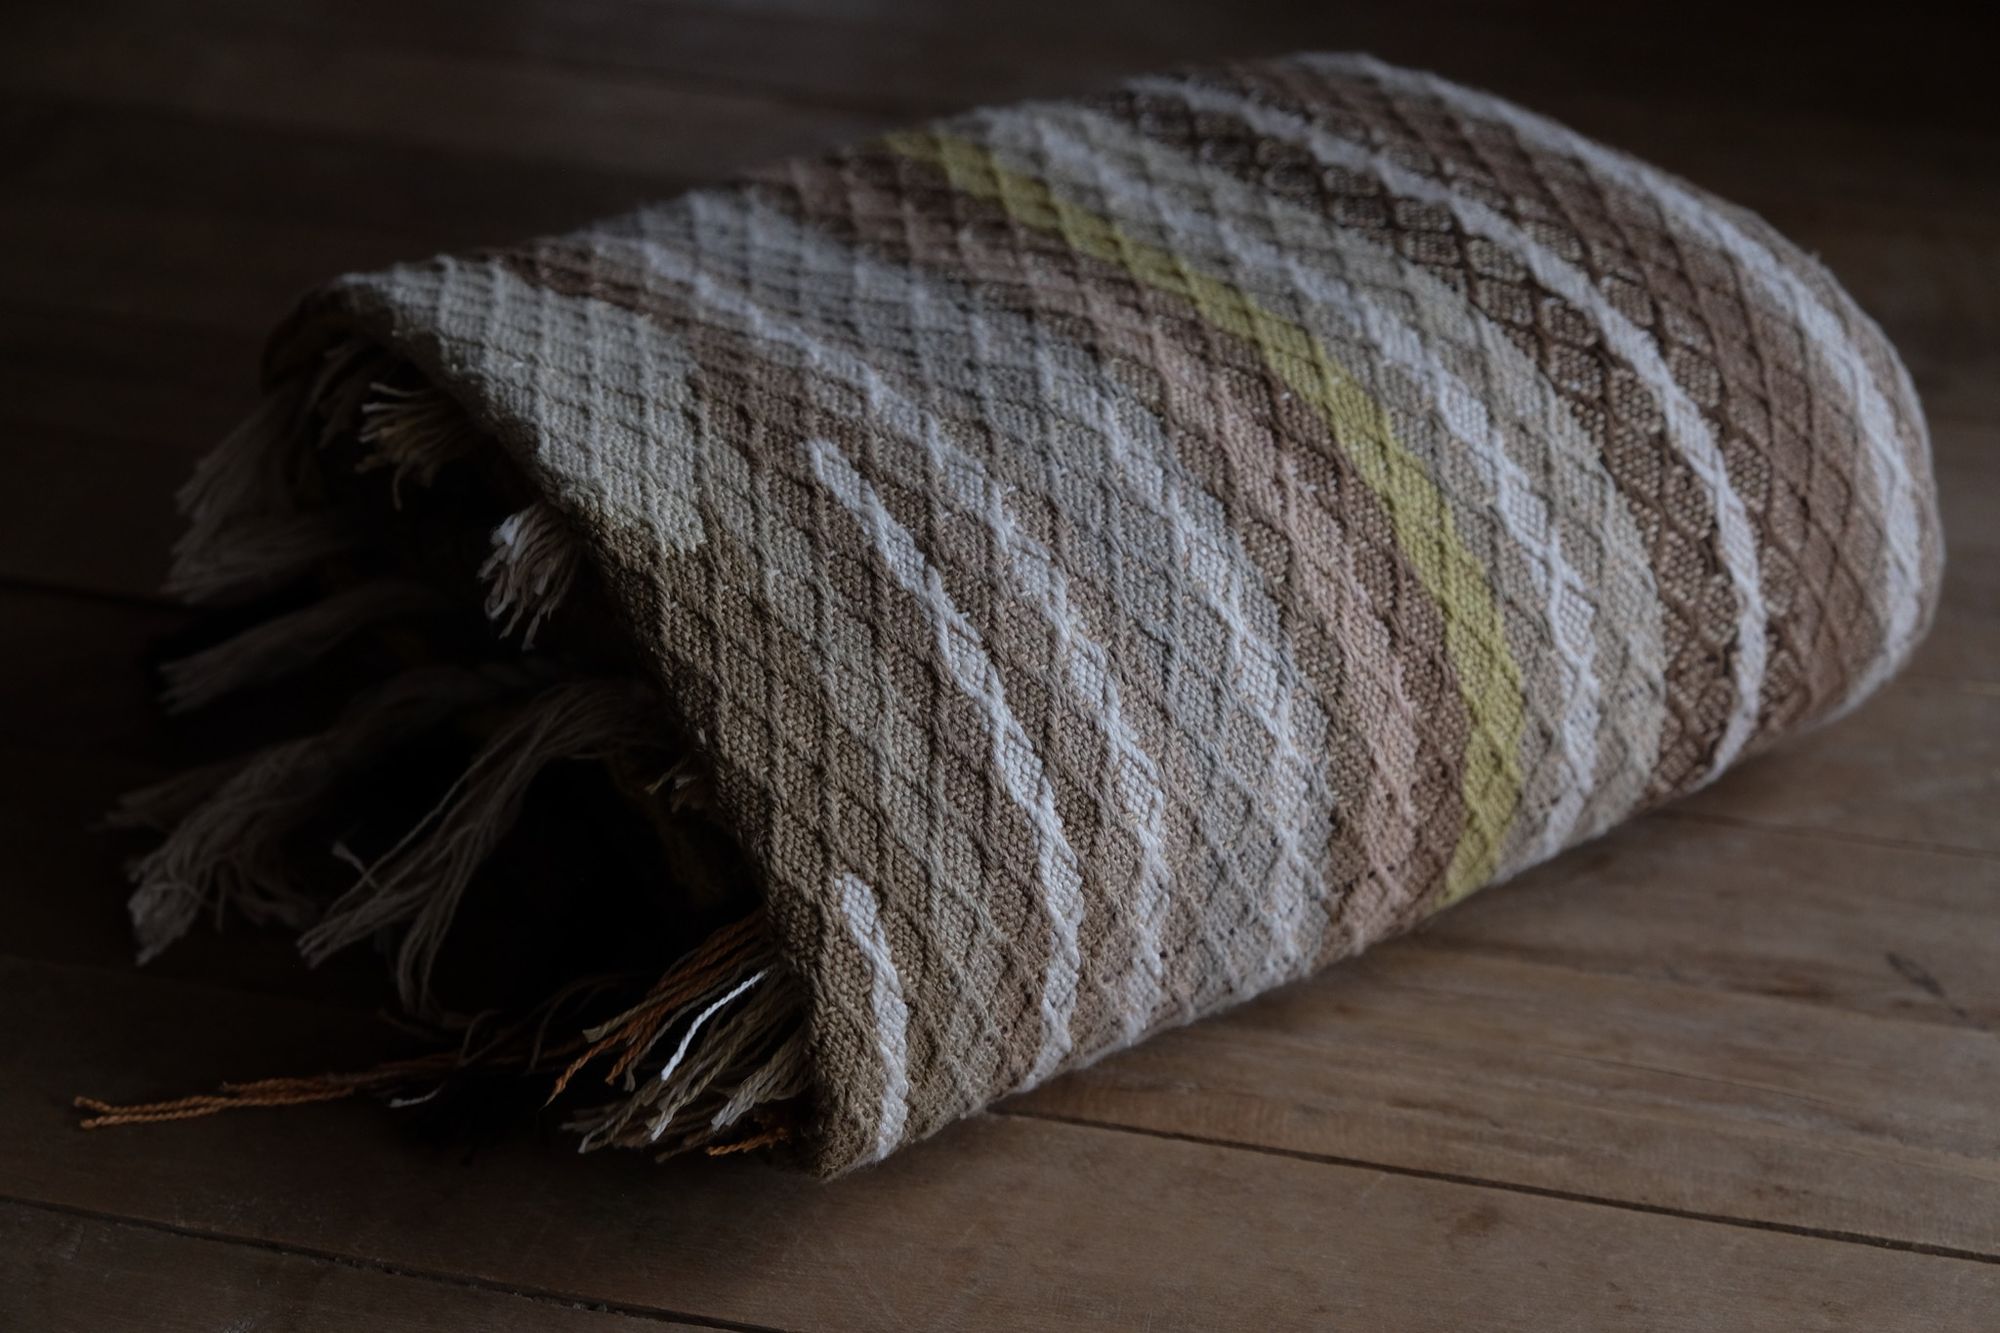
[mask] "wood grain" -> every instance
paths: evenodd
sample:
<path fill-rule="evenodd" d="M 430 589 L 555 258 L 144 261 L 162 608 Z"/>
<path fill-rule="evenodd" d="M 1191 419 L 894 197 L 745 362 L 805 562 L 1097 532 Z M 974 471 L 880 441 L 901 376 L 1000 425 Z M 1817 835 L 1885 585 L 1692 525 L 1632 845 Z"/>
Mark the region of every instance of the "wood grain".
<path fill-rule="evenodd" d="M 451 1281 L 423 1278 L 267 1248 L 238 1245 L 144 1226 L 0 1202 L 0 1319 L 17 1329 L 90 1329 L 98 1333 L 191 1333 L 272 1328 L 339 1333 L 372 1326 L 411 1329 L 475 1328 L 493 1333 L 635 1333 L 696 1327 L 675 1321 L 635 1317 Z"/>
<path fill-rule="evenodd" d="M 1946 848 L 2000 853 L 2000 688 L 1993 683 L 1913 676 L 1899 681 L 1838 725 L 1822 728 L 1748 763 L 1680 803 L 1677 810 L 1742 822 Z"/>
<path fill-rule="evenodd" d="M 1471 1184 L 1013 1116 L 982 1115 L 832 1188 L 755 1163 L 697 1160 L 655 1166 L 633 1155 L 577 1157 L 563 1146 L 510 1135 L 473 1146 L 424 1147 L 389 1118 L 338 1105 L 91 1135 L 64 1132 L 66 1090 L 88 1079 L 106 1096 L 130 1095 L 188 1071 L 270 1066 L 307 1033 L 362 1045 L 355 1033 L 274 1000 L 247 1005 L 229 992 L 36 964 L 0 963 L 0 994 L 11 1011 L 75 1014 L 67 1031 L 31 1030 L 19 1075 L 0 1086 L 0 1178 L 15 1197 L 332 1256 L 384 1258 L 403 1269 L 514 1285 L 560 1301 L 586 1299 L 784 1328 L 1246 1327 L 1299 1329 L 1356 1320 L 1370 1327 L 1544 1329 L 1554 1308 L 1583 1327 L 1975 1328 L 2000 1296 L 2000 1265 L 1551 1198 Z"/>
<path fill-rule="evenodd" d="M 2000 537 L 2000 377 L 2000 136 L 1984 85 L 1987 48 L 1942 22 L 1886 24 L 1736 5 L 1672 18 L 1569 0 L 1327 6 L 1164 0 L 942 7 L 919 0 L 299 0 L 81 0 L 16 16 L 0 56 L 0 439 L 13 483 L 1 492 L 0 617 L 0 1012 L 25 1016 L 1 1048 L 0 1327 L 850 1327 L 1988 1327 L 2000 1300 L 2000 966 Z M 439 1141 L 418 1121 L 356 1104 L 105 1135 L 70 1131 L 69 1095 L 158 1096 L 223 1078 L 365 1062 L 395 1040 L 369 1016 L 381 979 L 363 950 L 306 974 L 285 940 L 232 927 L 130 972 L 116 844 L 82 827 L 122 787 L 310 719 L 281 688 L 189 725 L 159 718 L 144 664 L 189 621 L 154 602 L 178 478 L 251 402 L 260 337 L 303 288 L 335 272 L 558 229 L 754 162 L 977 101 L 1077 90 L 1150 65 L 1308 46 L 1370 50 L 1515 96 L 1758 209 L 1825 259 L 1904 352 L 1931 418 L 1950 553 L 1939 623 L 1904 679 L 1855 715 L 1340 970 L 1071 1076 L 830 1189 L 755 1164 L 574 1158 L 549 1128 Z"/>

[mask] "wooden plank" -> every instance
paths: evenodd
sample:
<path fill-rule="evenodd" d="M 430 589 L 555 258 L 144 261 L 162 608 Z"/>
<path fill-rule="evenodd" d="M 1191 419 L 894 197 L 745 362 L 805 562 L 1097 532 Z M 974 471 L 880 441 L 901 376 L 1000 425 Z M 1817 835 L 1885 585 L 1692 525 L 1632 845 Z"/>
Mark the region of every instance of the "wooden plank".
<path fill-rule="evenodd" d="M 763 96 L 676 87 L 615 72 L 357 45 L 329 54 L 291 42 L 216 34 L 197 36 L 178 23 L 127 28 L 52 20 L 31 24 L 0 50 L 0 74 L 16 93 L 243 121 L 253 124 L 485 157 L 493 163 L 538 162 L 673 181 L 712 177 L 747 165 L 862 136 L 885 125 L 881 115 L 788 105 Z"/>
<path fill-rule="evenodd" d="M 1450 1174 L 1653 1206 L 2000 1255 L 2000 1129 L 1990 1112 L 2000 1095 L 2000 1047 L 1990 1026 L 1993 992 L 1975 978 L 1979 1015 L 1957 1001 L 1879 908 L 1852 930 L 1881 935 L 1849 962 L 1863 991 L 1902 991 L 1926 1021 L 1908 1022 L 1685 980 L 1625 974 L 1619 956 L 1657 939 L 1658 956 L 1644 971 L 1703 964 L 1706 950 L 1678 945 L 1650 919 L 1627 934 L 1605 927 L 1605 912 L 1533 904 L 1514 914 L 1516 937 L 1544 925 L 1552 935 L 1614 936 L 1612 952 L 1570 964 L 1566 945 L 1508 949 L 1503 935 L 1460 921 L 1446 946 L 1421 938 L 1382 947 L 1310 982 L 1273 993 L 1214 1020 L 1176 1031 L 1034 1093 L 1015 1106 L 1030 1113 Z M 1702 864 L 1742 894 L 1770 887 L 1733 857 Z M 1794 950 L 1815 955 L 1807 974 L 1830 973 L 1841 959 L 1834 941 Z M 1958 882 L 1965 899 L 1995 878 L 1991 863 Z M 1774 959 L 1769 987 L 1812 985 Z M 1985 961 L 1969 949 L 1954 963 L 1978 979 Z M 1973 929 L 1990 927 L 1991 909 L 1958 918 Z M 1626 857 L 1624 873 L 1646 869 L 1644 857 Z M 1720 937 L 1729 923 L 1720 913 L 1706 924 Z"/>
<path fill-rule="evenodd" d="M 832 1187 L 740 1160 L 681 1161 L 657 1167 L 631 1155 L 584 1157 L 517 1137 L 482 1144 L 469 1171 L 459 1150 L 420 1147 L 392 1120 L 357 1107 L 318 1107 L 118 1133 L 66 1133 L 65 1094 L 87 1081 L 103 1096 L 132 1095 L 221 1071 L 263 1068 L 327 1034 L 308 1011 L 186 987 L 37 964 L 0 963 L 0 987 L 10 1012 L 66 1015 L 21 1031 L 0 1089 L 0 1175 L 16 1198 L 489 1283 L 515 1283 L 558 1299 L 696 1312 L 711 1320 L 808 1327 L 1135 1327 L 1164 1320 L 1194 1326 L 1276 1327 L 1543 1328 L 1554 1318 L 1594 1327 L 1978 1327 L 2000 1298 L 2000 1266 L 1339 1165 L 1012 1116 L 983 1115 Z"/>
<path fill-rule="evenodd" d="M 1317 981 L 1149 1044 L 1028 1099 L 1035 1112 L 1589 1194 L 1630 1202 L 1973 1250 L 2000 1249 L 2000 1184 L 1986 1166 L 2000 1150 L 1985 1109 L 2000 1093 L 1992 1031 L 2000 1019 L 2000 981 L 1988 964 L 1995 861 L 1886 847 L 1838 846 L 1756 830 L 1654 818 L 1577 852 Z M 0 930 L 12 954 L 120 969 L 129 953 L 111 850 L 82 829 L 127 774 L 81 761 L 51 765 L 26 758 L 12 765 L 0 827 L 31 881 L 53 890 L 4 899 Z M 381 1000 L 372 959 L 344 955 L 329 973 L 305 974 L 284 939 L 234 926 L 220 938 L 202 929 L 153 967 L 166 976 L 219 979 L 260 992 Z"/>
<path fill-rule="evenodd" d="M 2000 1096 L 2000 980 L 1988 964 L 1995 862 L 1889 848 L 1841 847 L 1764 832 L 1653 819 L 1473 901 L 1410 940 L 1387 946 L 1316 981 L 1148 1044 L 1027 1099 L 1034 1112 L 1696 1211 L 1971 1250 L 2000 1252 L 2000 1131 L 1983 1112 Z M 0 830 L 28 882 L 62 889 L 0 899 L 0 934 L 12 955 L 123 970 L 130 951 L 112 850 L 82 831 L 110 794 L 79 766 L 59 766 L 0 806 Z M 370 1006 L 385 1001 L 378 963 L 358 952 L 308 974 L 283 937 L 232 923 L 220 936 L 202 927 L 149 973 Z"/>
<path fill-rule="evenodd" d="M 335 1333 L 362 1328 L 474 1328 L 499 1333 L 637 1333 L 641 1330 L 688 1329 L 697 1325 L 590 1310 L 568 1303 L 401 1274 L 267 1248 L 238 1245 L 141 1226 L 0 1202 L 0 1326 L 16 1329 L 91 1329 L 103 1333 L 213 1333 L 217 1330 L 267 1328 Z"/>
<path fill-rule="evenodd" d="M 1994 435 L 1993 427 L 1974 428 L 1956 420 L 1933 423 L 1937 452 L 1937 479 L 1946 540 L 1946 561 L 1939 621 L 1912 661 L 1912 671 L 1984 683 L 2000 683 L 2000 527 L 1991 518 L 2000 508 L 2000 458 L 1973 460 L 1974 451 L 1985 448 Z"/>
<path fill-rule="evenodd" d="M 1987 965 L 1997 861 L 1884 846 L 1838 845 L 1747 828 L 1656 816 L 1449 914 L 1421 935 L 1252 1009 L 1155 1042 L 1031 1100 L 1039 1112 L 1408 1167 L 1444 1169 L 1513 1184 L 1984 1252 L 1996 1244 L 2000 1196 L 1979 1163 L 2000 1149 L 1968 1111 L 2000 1096 L 1989 1033 L 2000 1019 L 2000 981 Z M 112 850 L 82 829 L 117 789 L 174 760 L 180 742 L 161 728 L 130 665 L 141 642 L 178 618 L 46 595 L 8 594 L 15 623 L 42 626 L 35 651 L 0 657 L 8 697 L 47 699 L 49 707 L 15 718 L 1 830 L 41 892 L 6 899 L 0 933 L 16 955 L 121 968 L 128 953 Z M 169 976 L 225 977 L 259 992 L 380 998 L 379 979 L 359 953 L 309 978 L 282 939 L 237 927 L 220 939 L 204 931 L 155 966 Z M 1445 1110 L 1412 1111 L 1440 1079 L 1458 1083 Z M 95 738 L 94 754 L 69 758 L 60 749 L 76 736 Z M 1635 1074 L 1605 1055 L 1624 1045 L 1647 1067 Z"/>
<path fill-rule="evenodd" d="M 914 0 L 886 3 L 659 3 L 654 0 L 585 0 L 560 6 L 447 0 L 414 13 L 383 0 L 314 0 L 276 8 L 249 0 L 207 0 L 175 9 L 174 21 L 216 32 L 325 44 L 405 48 L 598 67 L 810 97 L 837 104 L 920 108 L 1064 90 L 1142 65 L 1302 48 L 1364 49 L 1419 64 L 1451 61 L 1470 77 L 1587 97 L 1613 94 L 1667 105 L 1813 114 L 1870 129 L 1970 125 L 1984 108 L 1967 93 L 1978 71 L 1966 47 L 1923 33 L 1863 32 L 1830 13 L 1808 28 L 1755 10 L 1737 10 L 1671 29 L 1589 6 L 1439 0 L 1419 11 L 1397 6 L 1353 6 L 1334 17 L 1313 7 L 1224 5 L 1200 0 L 1078 5 L 1042 0 L 995 9 L 941 9 Z M 1915 48 L 1937 76 L 1889 101 L 1853 97 L 1849 80 L 1857 36 L 1882 53 Z M 152 5 L 90 3 L 92 16 L 158 24 Z M 1759 56 L 1775 43 L 1788 57 L 1775 64 Z"/>
<path fill-rule="evenodd" d="M 2000 977 L 1991 966 L 1999 864 L 1993 858 L 1832 841 L 1820 836 L 1669 817 L 1665 812 L 1634 822 L 1427 922 L 1405 947 L 1479 955 L 1829 1008 L 1846 1014 L 1991 1032 L 2000 1028 Z"/>
<path fill-rule="evenodd" d="M 55 588 L 140 597 L 156 596 L 166 573 L 168 550 L 182 528 L 172 497 L 191 469 L 192 456 L 166 448 L 41 428 L 9 448 L 10 485 L 0 489 L 0 577 Z"/>
<path fill-rule="evenodd" d="M 1848 717 L 1744 764 L 1704 790 L 1684 799 L 1674 809 L 1770 827 L 1817 830 L 1827 834 L 2000 854 L 2000 689 L 1989 683 L 1908 674 Z"/>
<path fill-rule="evenodd" d="M 190 614 L 174 608 L 78 597 L 47 591 L 0 587 L 0 621 L 7 629 L 0 637 L 0 697 L 10 705 L 0 709 L 0 746 L 52 754 L 94 755 L 161 765 L 186 757 L 166 744 L 168 733 L 152 695 L 145 659 L 150 645 L 189 625 Z"/>
<path fill-rule="evenodd" d="M 174 451 L 190 461 L 254 404 L 258 356 L 267 327 L 229 329 L 196 323 L 168 304 L 142 311 L 93 312 L 65 300 L 55 305 L 35 305 L 19 299 L 12 270 L 0 278 L 8 299 L 0 301 L 0 406 L 10 453 L 28 441 L 57 437 L 126 440 L 137 450 Z M 289 294 L 273 291 L 263 304 L 275 305 Z M 124 484 L 114 472 L 100 478 L 107 486 Z"/>
<path fill-rule="evenodd" d="M 490 155 L 387 138 L 369 138 L 245 119 L 102 104 L 86 92 L 72 98 L 8 98 L 0 106 L 0 145 L 7 149 L 14 192 L 116 210 L 142 209 L 313 226 L 336 226 L 400 238 L 406 257 L 500 243 L 574 227 L 586 219 L 611 215 L 698 181 L 650 167 L 638 176 L 563 159 L 497 163 Z"/>

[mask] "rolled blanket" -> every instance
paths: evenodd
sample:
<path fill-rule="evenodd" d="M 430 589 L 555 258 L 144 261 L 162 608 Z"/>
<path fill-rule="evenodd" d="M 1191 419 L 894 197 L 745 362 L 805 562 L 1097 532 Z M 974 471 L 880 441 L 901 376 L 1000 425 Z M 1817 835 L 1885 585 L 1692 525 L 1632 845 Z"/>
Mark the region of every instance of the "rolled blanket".
<path fill-rule="evenodd" d="M 264 405 L 189 481 L 171 588 L 195 602 L 256 601 L 253 628 L 169 668 L 169 701 L 189 708 L 282 671 L 347 660 L 353 697 L 323 728 L 134 795 L 119 814 L 165 835 L 134 867 L 140 948 L 152 955 L 206 911 L 238 911 L 297 929 L 307 959 L 383 942 L 405 1008 L 440 1040 L 435 1052 L 356 1073 L 273 1078 L 149 1107 L 90 1106 L 106 1124 L 374 1092 L 413 1099 L 499 1071 L 561 1095 L 586 1146 L 782 1151 L 826 1175 L 874 1161 L 1005 1095 L 1314 971 L 1667 799 L 1864 698 L 1907 658 L 1934 611 L 1942 553 L 1925 428 L 1908 376 L 1877 328 L 1817 264 L 1744 210 L 1491 96 L 1358 56 L 1302 56 L 1137 79 L 1099 96 L 973 112 L 526 245 L 340 278 L 307 298 L 269 344 Z M 449 993 L 453 941 L 493 895 L 481 955 L 509 979 Z"/>

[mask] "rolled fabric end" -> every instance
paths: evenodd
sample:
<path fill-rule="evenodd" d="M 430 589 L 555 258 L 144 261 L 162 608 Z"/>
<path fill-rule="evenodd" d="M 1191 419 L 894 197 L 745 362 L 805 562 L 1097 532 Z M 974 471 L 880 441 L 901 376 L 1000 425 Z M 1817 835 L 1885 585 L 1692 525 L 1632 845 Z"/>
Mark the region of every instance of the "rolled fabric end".
<path fill-rule="evenodd" d="M 184 703 L 393 627 L 420 674 L 360 699 L 332 730 L 140 795 L 130 808 L 167 841 L 135 867 L 146 950 L 156 952 L 206 908 L 282 918 L 314 958 L 386 932 L 409 1011 L 458 1033 L 432 972 L 459 910 L 553 766 L 604 772 L 594 798 L 637 834 L 648 867 L 596 891 L 656 894 L 692 922 L 635 972 L 582 972 L 458 1053 L 96 1114 L 102 1124 L 423 1087 L 494 1067 L 600 1092 L 575 1118 L 583 1144 L 723 1152 L 780 1144 L 824 1175 L 871 1162 L 999 1098 L 1346 957 L 1859 703 L 1905 662 L 1935 613 L 1943 554 L 1925 424 L 1907 374 L 1879 330 L 1819 265 L 1746 211 L 1498 98 L 1359 56 L 1306 55 L 1143 78 L 1088 98 L 973 112 L 530 244 L 341 278 L 308 299 L 270 345 L 268 405 L 196 472 L 175 586 L 211 602 L 316 578 L 331 598 L 183 671 Z M 330 893 L 293 883 L 292 835 L 327 811 L 380 803 L 368 778 L 416 728 L 457 727 L 465 766 Z M 485 609 L 479 649 L 453 659 L 406 622 Z M 629 960 L 635 937 L 606 913 L 604 955 Z"/>

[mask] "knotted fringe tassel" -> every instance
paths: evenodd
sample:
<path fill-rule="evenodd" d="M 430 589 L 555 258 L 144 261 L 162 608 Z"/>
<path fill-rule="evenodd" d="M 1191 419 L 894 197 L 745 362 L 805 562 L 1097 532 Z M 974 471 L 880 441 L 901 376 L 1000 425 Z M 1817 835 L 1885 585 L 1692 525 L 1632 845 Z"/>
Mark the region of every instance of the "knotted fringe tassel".
<path fill-rule="evenodd" d="M 539 502 L 505 519 L 492 533 L 493 552 L 478 572 L 487 589 L 485 615 L 498 624 L 505 618 L 500 633 L 509 638 L 525 618 L 522 648 L 532 648 L 539 626 L 561 603 L 575 583 L 581 555 L 561 515 L 550 505 Z"/>
<path fill-rule="evenodd" d="M 170 594 L 196 604 L 220 604 L 248 597 L 297 579 L 322 562 L 352 548 L 358 537 L 344 515 L 333 512 L 317 512 L 299 515 L 259 515 L 246 517 L 219 530 L 203 543 L 178 545 L 164 590 Z"/>
<path fill-rule="evenodd" d="M 182 714 L 237 690 L 308 666 L 360 631 L 388 619 L 441 608 L 442 598 L 431 588 L 408 580 L 386 579 L 359 585 L 329 596 L 298 611 L 262 623 L 221 644 L 170 663 L 163 668 L 164 687 L 162 697 L 169 711 Z"/>
<path fill-rule="evenodd" d="M 660 978 L 641 1001 L 610 1020 L 560 1042 L 550 1043 L 547 1031 L 573 995 L 561 993 L 535 1014 L 474 1044 L 472 1026 L 457 1049 L 381 1063 L 366 1070 L 226 1083 L 216 1092 L 154 1102 L 119 1105 L 80 1095 L 72 1104 L 91 1115 L 79 1123 L 84 1129 L 195 1119 L 230 1110 L 308 1104 L 372 1093 L 404 1106 L 430 1100 L 450 1079 L 470 1073 L 548 1074 L 560 1069 L 547 1100 L 552 1104 L 578 1076 L 609 1056 L 603 1082 L 627 1088 L 626 1098 L 575 1117 L 567 1126 L 582 1133 L 581 1152 L 612 1143 L 653 1148 L 665 1156 L 699 1149 L 718 1156 L 783 1143 L 797 1134 L 799 1101 L 809 1086 L 801 988 L 774 951 L 766 919 L 758 912 L 718 931 Z M 672 1042 L 674 1054 L 656 1074 L 643 1068 L 649 1053 Z M 605 988 L 615 982 L 594 978 L 578 987 Z"/>
<path fill-rule="evenodd" d="M 196 604 L 217 602 L 279 584 L 351 545 L 354 533 L 336 512 L 302 510 L 300 467 L 293 441 L 309 402 L 308 391 L 295 383 L 269 395 L 243 424 L 201 460 L 175 498 L 188 527 L 175 544 L 165 591 Z"/>
<path fill-rule="evenodd" d="M 412 670 L 350 706 L 328 731 L 261 750 L 235 765 L 213 765 L 128 795 L 109 817 L 114 826 L 169 828 L 165 841 L 128 867 L 136 889 L 129 903 L 142 965 L 183 935 L 203 910 L 235 910 L 253 921 L 275 921 L 303 930 L 318 914 L 318 905 L 301 892 L 285 844 L 287 837 L 312 816 L 339 783 L 356 774 L 398 742 L 467 707 L 500 696 L 511 683 L 502 673 L 440 667 Z"/>
<path fill-rule="evenodd" d="M 131 864 L 133 917 L 142 963 L 158 954 L 207 910 L 293 927 L 308 963 L 398 928 L 393 974 L 402 1005 L 432 1032 L 460 1032 L 458 1047 L 357 1072 L 228 1084 L 216 1093 L 124 1107 L 78 1097 L 87 1128 L 192 1118 L 238 1107 L 292 1105 L 377 1092 L 399 1103 L 427 1100 L 454 1076 L 485 1071 L 551 1074 L 554 1100 L 600 1066 L 614 1097 L 573 1115 L 585 1150 L 612 1143 L 661 1151 L 742 1151 L 789 1137 L 808 1085 L 803 983 L 782 961 L 761 911 L 720 930 L 648 988 L 642 978 L 583 978 L 513 1025 L 448 1014 L 431 994 L 439 948 L 477 871 L 517 819 L 535 776 L 556 760 L 601 760 L 614 775 L 657 761 L 664 724 L 656 688 L 636 678 L 596 675 L 527 652 L 584 575 L 581 549 L 563 514 L 536 502 L 500 522 L 477 578 L 499 639 L 521 634 L 521 651 L 474 667 L 415 668 L 356 701 L 326 731 L 183 774 L 126 797 L 109 822 L 163 832 L 161 845 Z M 332 347 L 314 373 L 285 385 L 201 464 L 178 498 L 190 525 L 176 549 L 169 589 L 194 601 L 220 601 L 306 574 L 376 530 L 348 506 L 374 504 L 313 467 L 389 473 L 385 505 L 401 507 L 407 480 L 427 489 L 448 465 L 492 446 L 446 393 L 413 383 L 411 369 L 359 338 Z M 490 731 L 459 777 L 396 844 L 367 864 L 336 843 L 357 879 L 330 903 L 298 882 L 290 842 L 337 803 L 369 800 L 358 781 L 409 735 L 511 698 L 520 701 Z M 449 592 L 399 578 L 349 588 L 166 667 L 165 703 L 180 712 L 309 664 L 375 624 L 441 607 Z M 682 754 L 646 785 L 665 863 L 690 886 L 730 868 L 678 866 L 690 843 L 675 821 L 699 816 L 709 783 L 692 755 Z M 578 1004 L 616 1016 L 551 1042 L 552 1027 L 582 1022 Z"/>
<path fill-rule="evenodd" d="M 409 923 L 397 953 L 395 977 L 400 1000 L 412 1013 L 436 1014 L 429 987 L 435 958 L 466 887 L 477 869 L 515 820 L 531 780 L 549 763 L 561 759 L 607 758 L 629 747 L 655 713 L 642 687 L 627 680 L 592 680 L 557 684 L 526 705 L 488 741 L 450 790 L 396 845 L 370 865 L 356 864 L 360 878 L 300 940 L 301 952 L 312 965 L 388 926 Z"/>
<path fill-rule="evenodd" d="M 369 386 L 375 397 L 360 408 L 359 441 L 371 450 L 356 466 L 357 473 L 390 470 L 392 504 L 401 508 L 403 479 L 414 476 L 419 485 L 428 487 L 447 463 L 471 453 L 480 442 L 480 435 L 454 399 L 428 386 L 408 390 L 378 383 Z"/>

